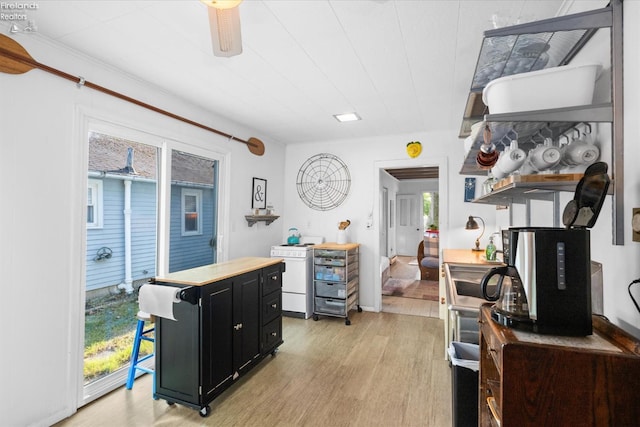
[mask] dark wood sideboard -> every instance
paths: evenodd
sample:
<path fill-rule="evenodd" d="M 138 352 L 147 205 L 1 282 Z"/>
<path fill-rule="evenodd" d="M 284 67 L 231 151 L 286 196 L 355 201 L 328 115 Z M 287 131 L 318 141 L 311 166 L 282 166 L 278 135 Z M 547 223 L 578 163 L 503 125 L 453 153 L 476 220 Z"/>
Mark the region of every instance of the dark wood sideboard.
<path fill-rule="evenodd" d="M 565 337 L 542 335 L 506 328 L 491 320 L 490 304 L 484 304 L 480 311 L 479 425 L 484 426 L 518 427 L 533 426 L 612 426 L 619 427 L 640 425 L 640 342 L 601 316 L 593 315 L 593 334 L 586 337 Z"/>

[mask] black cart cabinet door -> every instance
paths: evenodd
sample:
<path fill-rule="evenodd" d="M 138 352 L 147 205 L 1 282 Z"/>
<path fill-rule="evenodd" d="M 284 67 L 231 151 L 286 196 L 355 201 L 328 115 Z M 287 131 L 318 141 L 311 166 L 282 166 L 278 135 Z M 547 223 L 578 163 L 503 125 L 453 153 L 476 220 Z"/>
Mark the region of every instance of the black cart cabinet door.
<path fill-rule="evenodd" d="M 233 278 L 203 286 L 202 293 L 202 396 L 203 403 L 208 402 L 225 389 L 227 384 L 232 383 L 234 370 L 233 363 Z"/>
<path fill-rule="evenodd" d="M 241 374 L 250 368 L 255 360 L 259 358 L 260 354 L 260 333 L 261 291 L 260 280 L 261 274 L 259 270 L 237 276 L 233 278 L 234 312 L 234 324 L 233 328 L 234 340 L 234 372 Z"/>

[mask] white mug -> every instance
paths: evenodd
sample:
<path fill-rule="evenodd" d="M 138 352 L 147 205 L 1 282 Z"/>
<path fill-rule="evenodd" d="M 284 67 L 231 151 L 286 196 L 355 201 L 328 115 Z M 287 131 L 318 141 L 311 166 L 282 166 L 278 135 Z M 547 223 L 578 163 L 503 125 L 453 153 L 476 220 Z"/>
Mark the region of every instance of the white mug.
<path fill-rule="evenodd" d="M 518 148 L 517 141 L 513 140 L 511 143 L 510 147 L 506 148 L 504 152 L 502 152 L 495 166 L 491 170 L 492 175 L 497 179 L 501 179 L 522 167 L 526 159 L 526 154 L 522 149 Z"/>
<path fill-rule="evenodd" d="M 575 140 L 561 148 L 562 154 L 562 163 L 567 166 L 588 165 L 595 162 L 598 158 L 600 153 L 599 148 L 595 145 L 586 143 L 581 140 Z"/>
<path fill-rule="evenodd" d="M 536 171 L 542 171 L 553 168 L 558 165 L 562 158 L 561 150 L 557 147 L 553 146 L 540 144 L 528 152 L 528 160 Z"/>

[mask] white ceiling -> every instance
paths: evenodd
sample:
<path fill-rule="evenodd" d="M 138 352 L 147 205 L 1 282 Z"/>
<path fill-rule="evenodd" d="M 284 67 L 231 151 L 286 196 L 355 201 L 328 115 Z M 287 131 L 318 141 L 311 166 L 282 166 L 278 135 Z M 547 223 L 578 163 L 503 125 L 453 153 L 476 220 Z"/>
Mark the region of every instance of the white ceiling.
<path fill-rule="evenodd" d="M 118 68 L 206 109 L 256 130 L 258 139 L 288 144 L 349 138 L 455 129 L 457 135 L 484 31 L 492 28 L 492 14 L 511 24 L 555 16 L 567 4 L 562 0 L 471 1 L 389 0 L 246 0 L 240 5 L 243 45 L 243 54 L 230 58 L 213 57 L 206 6 L 197 0 L 164 1 L 74 1 L 38 0 L 38 10 L 26 12 L 36 23 L 39 34 Z M 355 110 L 362 118 L 361 122 L 339 123 L 331 115 Z M 223 125 L 210 124 L 223 132 Z M 95 82 L 107 87 L 109 82 Z M 75 70 L 62 70 L 73 75 Z"/>

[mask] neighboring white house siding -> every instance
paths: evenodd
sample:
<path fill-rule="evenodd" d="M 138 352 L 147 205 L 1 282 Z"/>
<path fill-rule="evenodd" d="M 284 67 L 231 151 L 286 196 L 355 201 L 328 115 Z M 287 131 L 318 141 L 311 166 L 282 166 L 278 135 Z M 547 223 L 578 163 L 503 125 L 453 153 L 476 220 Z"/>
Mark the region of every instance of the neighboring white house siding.
<path fill-rule="evenodd" d="M 118 179 L 103 179 L 103 227 L 99 229 L 87 229 L 87 239 L 86 290 L 89 291 L 120 284 L 125 280 L 124 226 L 124 188 L 123 181 Z M 131 189 L 131 235 L 132 279 L 137 280 L 155 276 L 156 232 L 156 218 L 157 214 L 156 201 L 156 183 L 133 181 Z M 112 252 L 111 258 L 94 261 L 97 251 L 102 247 L 108 247 Z"/>
<path fill-rule="evenodd" d="M 210 242 L 214 237 L 214 188 L 207 189 L 202 187 L 197 187 L 203 191 L 202 204 L 202 234 L 190 236 L 182 236 L 182 231 L 181 223 L 182 219 L 181 196 L 181 188 L 191 188 L 172 184 L 171 195 L 170 245 L 170 251 L 169 272 L 177 271 L 213 263 L 215 261 L 213 248 L 210 246 Z"/>

